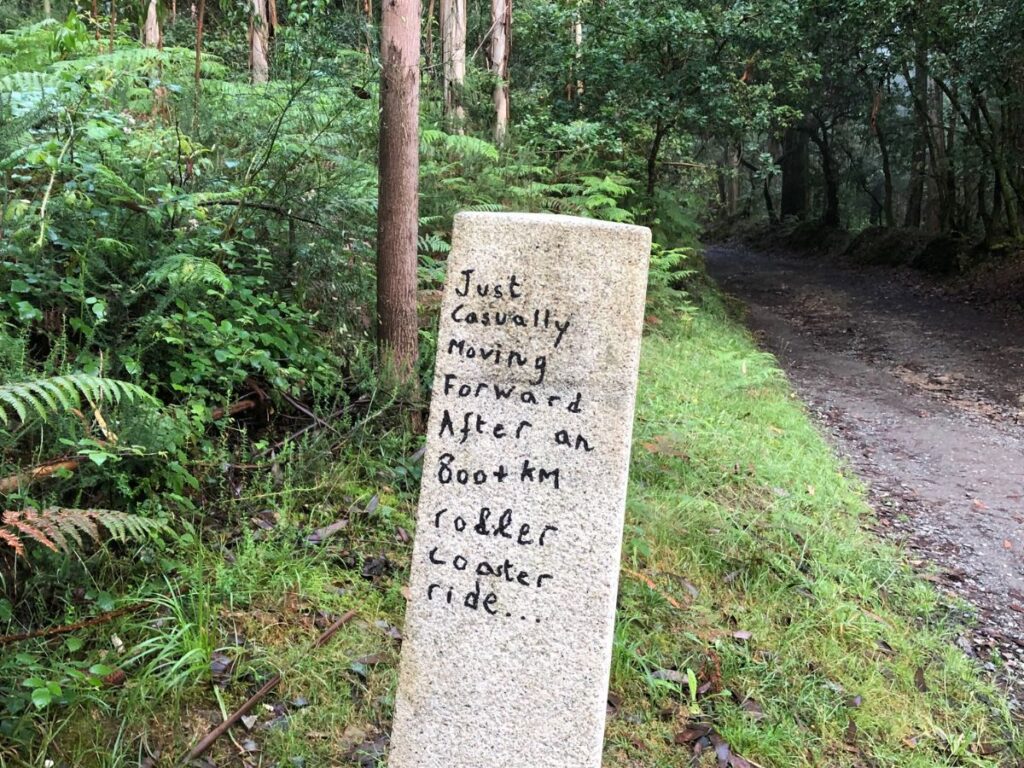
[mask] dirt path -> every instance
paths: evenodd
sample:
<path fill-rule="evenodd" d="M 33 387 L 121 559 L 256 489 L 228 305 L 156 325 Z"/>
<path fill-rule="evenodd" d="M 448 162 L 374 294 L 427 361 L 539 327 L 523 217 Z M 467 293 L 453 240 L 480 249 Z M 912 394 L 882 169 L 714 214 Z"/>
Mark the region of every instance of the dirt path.
<path fill-rule="evenodd" d="M 717 246 L 707 249 L 708 270 L 726 291 L 747 303 L 749 325 L 766 348 L 777 355 L 797 390 L 871 489 L 882 532 L 903 541 L 914 559 L 939 566 L 930 578 L 974 604 L 978 610 L 978 625 L 957 643 L 1004 677 L 1020 702 L 1024 702 L 1024 318 L 1002 318 L 918 288 L 894 271 L 858 271 L 790 255 L 758 253 L 741 247 Z"/>

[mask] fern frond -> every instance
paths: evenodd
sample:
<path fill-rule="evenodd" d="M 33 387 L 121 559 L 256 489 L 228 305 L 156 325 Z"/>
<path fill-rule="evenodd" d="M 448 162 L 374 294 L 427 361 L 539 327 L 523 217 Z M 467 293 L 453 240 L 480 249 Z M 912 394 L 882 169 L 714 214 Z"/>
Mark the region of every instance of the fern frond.
<path fill-rule="evenodd" d="M 26 553 L 23 543 L 19 537 L 8 531 L 4 528 L 0 526 L 0 544 L 4 544 L 13 550 L 16 555 L 24 557 Z"/>
<path fill-rule="evenodd" d="M 32 381 L 0 385 L 0 424 L 9 425 L 12 410 L 22 422 L 27 421 L 32 411 L 43 420 L 52 414 L 68 411 L 80 405 L 82 396 L 93 405 L 104 399 L 118 403 L 123 398 L 131 402 L 139 401 L 156 405 L 158 401 L 142 388 L 132 383 L 83 373 L 78 373 Z"/>
<path fill-rule="evenodd" d="M 25 556 L 24 542 L 34 541 L 52 550 L 67 553 L 72 551 L 71 540 L 79 547 L 85 546 L 83 536 L 97 543 L 103 541 L 105 530 L 107 539 L 123 542 L 153 537 L 166 532 L 168 527 L 164 522 L 119 511 L 102 509 L 82 509 L 53 507 L 40 510 L 29 508 L 18 510 L 7 510 L 0 513 L 0 543 L 10 548 L 19 556 Z"/>
<path fill-rule="evenodd" d="M 182 253 L 178 253 L 168 257 L 147 274 L 147 283 L 154 284 L 165 282 L 174 287 L 179 287 L 198 284 L 205 284 L 215 286 L 225 293 L 231 290 L 232 285 L 230 280 L 217 264 L 210 260 Z"/>

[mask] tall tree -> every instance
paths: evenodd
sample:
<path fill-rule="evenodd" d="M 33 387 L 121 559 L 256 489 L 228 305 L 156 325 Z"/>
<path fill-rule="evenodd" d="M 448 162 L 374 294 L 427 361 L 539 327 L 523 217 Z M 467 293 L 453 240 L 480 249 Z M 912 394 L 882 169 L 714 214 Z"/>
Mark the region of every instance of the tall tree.
<path fill-rule="evenodd" d="M 419 143 L 419 87 L 420 15 L 419 0 L 384 0 L 381 17 L 381 53 L 378 220 L 377 287 L 377 336 L 381 367 L 400 381 L 412 381 L 418 356 L 417 269 Z"/>
<path fill-rule="evenodd" d="M 508 79 L 511 36 L 512 0 L 492 0 L 492 24 L 490 42 L 491 71 L 495 78 L 493 97 L 495 114 L 494 139 L 497 144 L 503 144 L 507 139 L 509 123 L 509 84 Z"/>
<path fill-rule="evenodd" d="M 269 81 L 269 51 L 270 41 L 277 26 L 276 0 L 252 0 L 253 5 L 249 28 L 250 64 L 251 79 L 253 83 L 265 83 Z"/>
<path fill-rule="evenodd" d="M 444 111 L 448 124 L 461 132 L 465 119 L 465 112 L 463 104 L 463 94 L 466 70 L 466 39 L 467 33 L 466 0 L 441 0 L 440 15 L 442 34 L 442 49 L 444 80 Z"/>
<path fill-rule="evenodd" d="M 147 8 L 147 12 L 143 29 L 143 42 L 146 47 L 153 47 L 157 48 L 161 47 L 161 33 L 158 15 L 158 0 L 149 0 Z"/>

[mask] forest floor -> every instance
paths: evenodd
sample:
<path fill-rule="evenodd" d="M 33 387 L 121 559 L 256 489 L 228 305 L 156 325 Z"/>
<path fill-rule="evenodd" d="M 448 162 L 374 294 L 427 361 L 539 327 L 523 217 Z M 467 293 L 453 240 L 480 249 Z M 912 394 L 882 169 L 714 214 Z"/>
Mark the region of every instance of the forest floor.
<path fill-rule="evenodd" d="M 747 322 L 762 346 L 775 354 L 802 399 L 870 490 L 879 532 L 904 544 L 916 566 L 941 588 L 965 599 L 977 609 L 976 623 L 958 639 L 958 646 L 1001 676 L 1020 706 L 1024 693 L 1024 317 L 954 299 L 914 275 L 886 268 L 853 268 L 825 259 L 721 245 L 706 250 L 707 269 L 726 291 L 747 305 Z"/>

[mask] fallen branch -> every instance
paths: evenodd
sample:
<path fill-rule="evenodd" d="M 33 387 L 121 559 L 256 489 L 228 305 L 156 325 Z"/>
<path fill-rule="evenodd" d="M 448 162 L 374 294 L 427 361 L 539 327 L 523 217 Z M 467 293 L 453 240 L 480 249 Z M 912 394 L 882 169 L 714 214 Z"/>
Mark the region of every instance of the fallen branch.
<path fill-rule="evenodd" d="M 35 480 L 48 477 L 64 469 L 74 471 L 86 457 L 82 456 L 71 456 L 52 460 L 12 475 L 0 478 L 0 492 L 7 493 L 17 490 L 18 488 Z"/>
<path fill-rule="evenodd" d="M 218 406 L 211 410 L 211 418 L 216 421 L 225 416 L 233 416 L 256 407 L 259 403 L 255 400 L 249 399 L 242 399 L 226 407 Z"/>
<path fill-rule="evenodd" d="M 10 493 L 38 479 L 44 479 L 64 470 L 74 472 L 88 456 L 66 456 L 47 461 L 23 471 L 0 478 L 0 493 Z M 215 421 L 227 416 L 233 416 L 254 408 L 259 404 L 257 400 L 243 399 L 225 407 L 217 407 L 211 410 L 211 418 Z"/>
<path fill-rule="evenodd" d="M 42 629 L 19 634 L 0 636 L 0 646 L 35 638 L 50 637 L 68 633 L 105 623 L 121 616 L 137 612 L 146 606 L 148 602 L 139 602 L 114 610 L 102 613 L 94 617 L 70 624 Z"/>
<path fill-rule="evenodd" d="M 179 761 L 178 765 L 184 765 L 204 754 L 220 736 L 224 734 L 280 683 L 283 676 L 279 673 L 272 677 L 255 693 L 233 713 L 204 737 Z M 355 611 L 348 611 L 322 633 L 318 639 L 312 644 L 311 650 L 322 647 L 341 627 L 355 617 Z"/>

